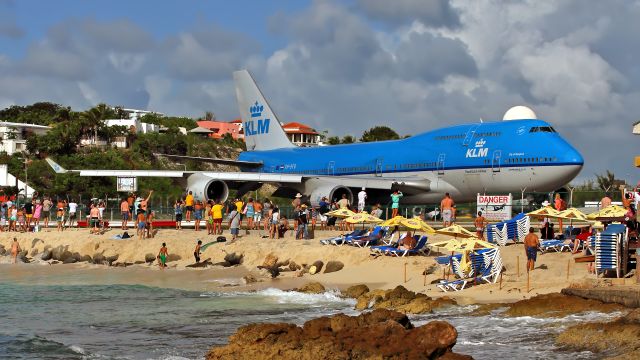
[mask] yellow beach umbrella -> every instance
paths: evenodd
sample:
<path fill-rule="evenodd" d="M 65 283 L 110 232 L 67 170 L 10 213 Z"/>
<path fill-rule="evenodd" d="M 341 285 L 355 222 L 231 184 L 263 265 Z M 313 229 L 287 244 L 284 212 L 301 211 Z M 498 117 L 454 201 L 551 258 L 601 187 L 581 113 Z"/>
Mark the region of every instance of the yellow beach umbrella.
<path fill-rule="evenodd" d="M 539 217 L 556 217 L 558 216 L 560 212 L 550 206 L 546 206 L 546 207 L 541 208 L 531 212 L 527 213 L 528 216 Z"/>
<path fill-rule="evenodd" d="M 569 208 L 569 209 L 562 211 L 556 216 L 555 217 L 559 218 L 575 220 L 583 221 L 587 221 L 587 217 L 584 213 L 579 210 L 575 208 Z"/>
<path fill-rule="evenodd" d="M 475 250 L 489 248 L 496 248 L 494 244 L 489 243 L 474 236 L 474 237 L 455 239 L 451 239 L 431 244 L 429 244 L 430 247 L 443 248 L 449 251 L 463 254 L 460 264 L 463 271 L 467 271 L 470 270 L 470 264 L 468 260 L 468 253 Z"/>
<path fill-rule="evenodd" d="M 429 233 L 435 233 L 435 229 L 434 229 L 420 218 L 415 217 L 411 219 L 403 219 L 400 221 L 400 225 L 410 229 L 416 230 Z"/>
<path fill-rule="evenodd" d="M 348 209 L 336 209 L 325 214 L 325 215 L 340 218 L 347 218 L 357 214 Z"/>
<path fill-rule="evenodd" d="M 402 216 L 396 216 L 396 217 L 389 219 L 385 221 L 380 225 L 382 226 L 391 227 L 400 226 L 402 220 L 406 220 L 407 219 Z"/>
<path fill-rule="evenodd" d="M 346 222 L 354 224 L 357 223 L 379 223 L 384 221 L 374 216 L 367 213 L 358 213 L 345 219 Z"/>
<path fill-rule="evenodd" d="M 597 212 L 587 215 L 587 218 L 593 220 L 598 219 L 617 218 L 624 217 L 627 212 L 627 209 L 616 205 L 612 205 Z"/>
<path fill-rule="evenodd" d="M 452 236 L 458 238 L 468 238 L 477 236 L 473 233 L 456 224 L 449 226 L 435 231 L 435 233 L 439 234 Z"/>

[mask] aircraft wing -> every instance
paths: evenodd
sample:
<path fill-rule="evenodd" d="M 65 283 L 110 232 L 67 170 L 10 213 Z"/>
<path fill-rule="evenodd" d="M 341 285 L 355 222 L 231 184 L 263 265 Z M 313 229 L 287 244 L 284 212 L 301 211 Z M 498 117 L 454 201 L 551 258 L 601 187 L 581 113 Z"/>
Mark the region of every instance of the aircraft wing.
<path fill-rule="evenodd" d="M 176 159 L 185 160 L 194 160 L 202 162 L 207 162 L 220 164 L 227 165 L 231 165 L 247 167 L 259 167 L 264 164 L 261 162 L 244 161 L 238 160 L 224 159 L 204 157 L 187 156 L 156 153 L 154 153 L 155 156 L 159 156 Z"/>

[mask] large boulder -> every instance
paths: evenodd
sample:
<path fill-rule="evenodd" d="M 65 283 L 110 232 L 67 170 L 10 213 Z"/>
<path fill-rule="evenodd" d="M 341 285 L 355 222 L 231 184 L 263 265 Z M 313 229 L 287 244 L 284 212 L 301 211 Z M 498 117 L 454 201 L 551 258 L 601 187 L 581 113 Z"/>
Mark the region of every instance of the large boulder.
<path fill-rule="evenodd" d="M 351 286 L 341 293 L 345 297 L 356 299 L 365 294 L 369 292 L 370 290 L 368 286 L 363 284 L 358 284 L 360 285 L 355 285 Z"/>
<path fill-rule="evenodd" d="M 167 256 L 166 260 L 167 264 L 168 262 L 172 262 L 181 260 L 181 256 L 177 254 L 173 253 L 172 253 Z"/>
<path fill-rule="evenodd" d="M 330 273 L 339 271 L 343 269 L 344 268 L 344 264 L 342 262 L 338 261 L 328 261 L 325 267 L 324 273 Z"/>
<path fill-rule="evenodd" d="M 326 290 L 324 286 L 321 283 L 317 282 L 310 282 L 297 289 L 298 292 L 313 294 L 317 294 L 324 293 Z"/>
<path fill-rule="evenodd" d="M 278 257 L 273 253 L 269 253 L 265 258 L 261 266 L 264 268 L 271 268 L 276 267 L 276 265 L 278 261 Z"/>
<path fill-rule="evenodd" d="M 93 256 L 93 263 L 101 265 L 105 263 L 106 260 L 103 254 L 101 253 L 95 253 Z"/>
<path fill-rule="evenodd" d="M 569 327 L 561 333 L 559 335 L 556 340 L 556 345 L 576 351 L 588 351 L 597 353 L 607 352 L 607 358 L 613 358 L 614 355 L 618 355 L 615 359 L 637 359 L 640 346 L 640 309 L 635 309 L 628 314 L 610 322 L 580 323 Z"/>
<path fill-rule="evenodd" d="M 63 264 L 72 264 L 77 262 L 76 258 L 74 257 L 67 257 L 63 262 Z"/>
<path fill-rule="evenodd" d="M 4 256 L 7 252 L 4 246 L 5 245 L 0 245 L 0 256 Z"/>
<path fill-rule="evenodd" d="M 52 258 L 55 260 L 59 261 L 63 261 L 63 254 L 66 250 L 66 248 L 62 246 L 58 246 L 56 247 L 51 249 L 52 253 Z"/>
<path fill-rule="evenodd" d="M 529 316 L 546 318 L 551 317 L 562 317 L 573 314 L 590 311 L 595 311 L 607 313 L 624 310 L 624 306 L 617 304 L 606 303 L 596 300 L 584 299 L 580 297 L 564 295 L 559 293 L 538 295 L 529 299 L 519 301 L 510 305 L 503 315 L 515 317 Z"/>
<path fill-rule="evenodd" d="M 386 309 L 395 310 L 403 313 L 412 314 L 419 314 L 430 313 L 439 308 L 456 305 L 455 301 L 447 297 L 433 299 L 422 293 L 416 293 L 408 290 L 402 286 L 398 286 L 391 290 L 384 291 L 378 290 L 366 293 L 357 298 L 356 310 L 364 310 L 370 307 L 377 309 Z"/>
<path fill-rule="evenodd" d="M 84 262 L 91 263 L 93 262 L 91 256 L 89 255 L 81 255 L 79 261 L 80 262 Z"/>
<path fill-rule="evenodd" d="M 224 258 L 225 262 L 229 264 L 228 266 L 234 266 L 242 264 L 243 259 L 244 255 L 242 253 L 237 255 L 234 251 L 233 253 L 230 253 L 226 254 Z"/>
<path fill-rule="evenodd" d="M 227 345 L 213 348 L 207 355 L 206 359 L 306 359 L 465 359 L 472 357 L 453 353 L 452 349 L 457 339 L 457 332 L 454 327 L 444 321 L 433 321 L 415 329 L 405 314 L 380 309 L 354 317 L 342 314 L 310 320 L 300 327 L 293 324 L 275 323 L 245 325 L 238 329 L 236 333 L 230 337 Z"/>
<path fill-rule="evenodd" d="M 151 253 L 147 253 L 145 256 L 145 262 L 151 264 L 149 263 L 153 263 L 156 259 L 156 255 L 155 255 Z"/>
<path fill-rule="evenodd" d="M 320 260 L 316 260 L 309 268 L 309 273 L 312 275 L 319 273 L 320 273 L 324 265 L 324 263 Z"/>
<path fill-rule="evenodd" d="M 45 250 L 41 255 L 41 260 L 46 261 L 48 261 L 52 259 L 52 251 L 50 250 Z"/>
<path fill-rule="evenodd" d="M 118 260 L 119 256 L 118 254 L 114 254 L 116 255 L 106 256 L 104 258 L 104 262 L 106 262 L 109 266 L 113 266 L 111 265 Z"/>

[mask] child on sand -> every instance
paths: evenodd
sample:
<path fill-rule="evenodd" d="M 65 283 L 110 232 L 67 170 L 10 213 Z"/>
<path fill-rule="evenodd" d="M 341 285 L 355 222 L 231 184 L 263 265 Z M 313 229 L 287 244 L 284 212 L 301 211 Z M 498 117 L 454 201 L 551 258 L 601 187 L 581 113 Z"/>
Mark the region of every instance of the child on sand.
<path fill-rule="evenodd" d="M 63 231 L 64 213 L 64 208 L 60 207 L 59 207 L 56 212 L 57 230 L 58 231 Z"/>
<path fill-rule="evenodd" d="M 200 262 L 200 258 L 202 241 L 200 240 L 198 240 L 197 244 L 194 251 L 194 256 L 197 264 L 198 263 Z"/>
<path fill-rule="evenodd" d="M 18 239 L 14 237 L 13 240 L 11 251 L 12 260 L 14 264 L 17 263 L 17 257 L 21 250 L 20 246 L 17 240 Z"/>
<path fill-rule="evenodd" d="M 158 257 L 158 261 L 160 268 L 164 270 L 164 269 L 166 266 L 166 260 L 168 255 L 168 251 L 166 245 L 166 243 L 162 243 L 162 246 L 160 250 L 157 259 Z"/>

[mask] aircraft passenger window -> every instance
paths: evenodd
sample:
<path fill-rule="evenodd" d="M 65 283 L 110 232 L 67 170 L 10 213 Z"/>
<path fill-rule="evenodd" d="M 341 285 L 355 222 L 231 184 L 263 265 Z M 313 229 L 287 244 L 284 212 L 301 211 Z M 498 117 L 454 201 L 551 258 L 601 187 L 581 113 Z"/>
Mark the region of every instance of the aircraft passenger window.
<path fill-rule="evenodd" d="M 530 129 L 530 133 L 538 132 L 540 128 L 538 127 L 533 127 Z"/>

